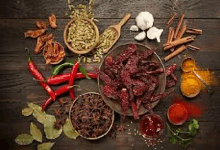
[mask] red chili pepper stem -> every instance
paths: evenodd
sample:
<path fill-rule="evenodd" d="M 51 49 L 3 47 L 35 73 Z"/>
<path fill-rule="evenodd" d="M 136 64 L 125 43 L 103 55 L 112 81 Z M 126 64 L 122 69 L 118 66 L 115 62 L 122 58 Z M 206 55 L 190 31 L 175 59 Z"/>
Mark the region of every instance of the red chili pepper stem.
<path fill-rule="evenodd" d="M 26 48 L 25 49 L 27 53 L 27 61 L 29 62 L 33 60 L 29 50 L 30 49 Z"/>

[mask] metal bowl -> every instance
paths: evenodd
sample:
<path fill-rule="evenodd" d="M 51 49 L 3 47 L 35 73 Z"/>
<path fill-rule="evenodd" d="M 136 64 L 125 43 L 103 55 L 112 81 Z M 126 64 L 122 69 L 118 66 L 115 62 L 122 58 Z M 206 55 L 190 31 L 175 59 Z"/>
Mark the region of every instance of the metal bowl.
<path fill-rule="evenodd" d="M 103 83 L 98 77 L 98 86 L 100 93 L 107 105 L 113 109 L 115 111 L 120 114 L 122 114 L 122 111 L 120 103 L 116 100 L 112 100 L 104 95 L 102 91 L 103 87 Z M 107 56 L 111 55 L 114 57 L 115 57 L 120 54 L 123 50 L 127 48 L 129 44 L 123 44 L 125 45 L 121 45 L 110 51 L 106 56 L 101 63 L 99 69 L 103 71 L 105 66 L 105 63 L 104 63 Z M 155 94 L 163 93 L 165 91 L 166 83 L 166 78 L 165 73 L 161 73 L 158 77 L 159 82 L 159 86 L 157 88 L 155 92 Z M 158 62 L 163 69 L 165 70 L 164 66 L 159 56 L 154 52 L 153 56 L 148 60 L 152 60 Z M 135 43 L 137 45 L 138 49 L 138 51 L 145 51 L 150 49 L 150 48 L 144 45 Z M 140 105 L 139 110 L 139 115 L 141 115 L 146 113 L 149 111 L 142 105 Z M 133 109 L 129 108 L 126 114 L 128 116 L 133 116 L 132 110 Z M 152 103 L 152 108 L 154 108 L 159 102 L 160 101 L 156 101 Z"/>
<path fill-rule="evenodd" d="M 112 120 L 111 124 L 108 129 L 105 133 L 95 138 L 86 137 L 82 135 L 78 132 L 77 131 L 77 130 L 75 131 L 83 138 L 89 140 L 96 140 L 101 138 L 108 134 L 108 133 L 111 129 L 113 125 L 114 121 L 114 116 L 115 118 L 114 113 L 114 112 L 112 109 Z M 69 118 L 71 121 L 70 120 L 72 127 L 73 125 L 72 124 L 71 115 L 71 111 L 73 107 L 73 105 L 77 102 L 78 98 L 78 97 L 77 97 L 70 107 L 69 114 Z M 80 98 L 80 96 L 88 94 L 94 94 L 101 95 L 99 93 L 93 92 L 89 92 L 85 93 L 79 96 Z"/>

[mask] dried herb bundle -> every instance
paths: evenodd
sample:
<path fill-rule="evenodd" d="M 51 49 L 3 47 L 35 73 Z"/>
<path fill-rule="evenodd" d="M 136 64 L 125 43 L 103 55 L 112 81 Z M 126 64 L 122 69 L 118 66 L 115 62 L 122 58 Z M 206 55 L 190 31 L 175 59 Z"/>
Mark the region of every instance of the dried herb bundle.
<path fill-rule="evenodd" d="M 91 93 L 86 93 L 88 94 L 81 95 L 78 99 L 74 104 L 71 110 L 71 119 L 73 126 L 77 131 L 78 133 L 84 137 L 89 138 L 95 138 L 100 136 L 107 132 L 110 127 L 112 123 L 112 118 L 113 112 L 104 102 L 99 94 Z"/>

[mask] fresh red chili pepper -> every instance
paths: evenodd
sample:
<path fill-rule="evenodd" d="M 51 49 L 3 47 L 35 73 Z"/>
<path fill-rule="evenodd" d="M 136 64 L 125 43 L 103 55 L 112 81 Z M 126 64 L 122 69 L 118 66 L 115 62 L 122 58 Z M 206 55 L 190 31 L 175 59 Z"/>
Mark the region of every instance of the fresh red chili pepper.
<path fill-rule="evenodd" d="M 30 72 L 35 78 L 35 79 L 39 80 L 40 85 L 43 87 L 46 92 L 48 92 L 48 93 L 53 100 L 55 100 L 55 94 L 51 87 L 47 84 L 44 82 L 43 82 L 45 79 L 41 73 L 40 73 L 32 59 L 31 54 L 30 56 L 30 52 L 29 51 L 28 58 L 28 68 Z"/>
<path fill-rule="evenodd" d="M 69 73 L 65 73 L 67 74 L 62 74 L 54 76 L 48 77 L 46 81 L 47 84 L 51 85 L 55 85 L 63 83 L 69 81 L 70 77 L 71 74 Z M 85 77 L 85 75 L 83 73 L 79 72 L 77 72 L 76 75 L 76 79 L 86 78 Z M 97 78 L 97 74 L 95 73 L 87 73 L 89 77 L 96 79 Z"/>
<path fill-rule="evenodd" d="M 55 91 L 55 95 L 56 97 L 61 95 L 65 93 L 70 90 L 73 86 L 65 85 L 59 88 Z M 42 110 L 45 110 L 48 105 L 53 101 L 54 101 L 50 96 L 43 104 L 41 107 L 42 107 Z"/>
<path fill-rule="evenodd" d="M 76 78 L 76 74 L 78 69 L 80 65 L 80 58 L 79 60 L 75 62 L 72 68 L 69 80 L 69 86 L 73 86 L 75 78 Z M 74 89 L 70 89 L 69 92 L 70 96 L 73 101 L 75 100 Z"/>

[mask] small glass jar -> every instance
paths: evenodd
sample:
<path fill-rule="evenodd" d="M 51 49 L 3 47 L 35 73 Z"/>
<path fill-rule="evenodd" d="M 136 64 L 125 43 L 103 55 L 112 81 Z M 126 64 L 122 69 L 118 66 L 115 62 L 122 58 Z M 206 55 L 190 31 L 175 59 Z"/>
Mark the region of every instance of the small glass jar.
<path fill-rule="evenodd" d="M 140 130 L 142 134 L 143 137 L 149 140 L 154 140 L 159 138 L 162 134 L 164 130 L 164 122 L 163 120 L 159 115 L 155 114 L 148 114 L 144 116 L 143 116 L 141 120 L 139 126 L 140 124 Z"/>

